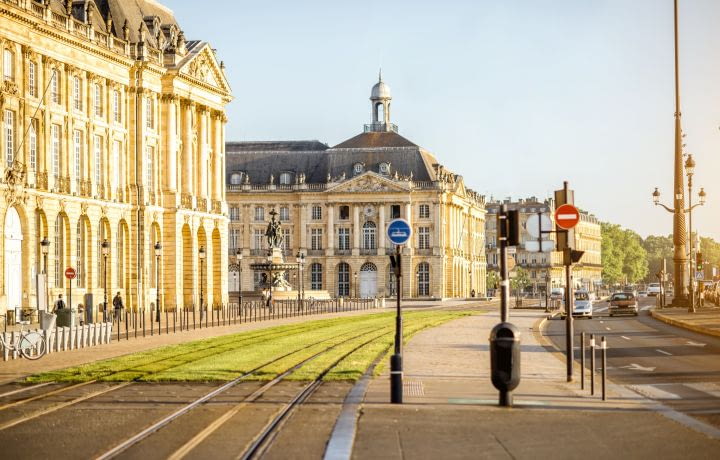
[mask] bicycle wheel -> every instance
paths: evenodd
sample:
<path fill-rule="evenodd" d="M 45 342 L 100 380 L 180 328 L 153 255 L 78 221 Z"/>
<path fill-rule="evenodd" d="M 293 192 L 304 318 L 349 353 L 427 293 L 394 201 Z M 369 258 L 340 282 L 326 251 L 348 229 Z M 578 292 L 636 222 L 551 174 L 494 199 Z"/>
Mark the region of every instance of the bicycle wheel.
<path fill-rule="evenodd" d="M 18 348 L 22 356 L 29 360 L 35 360 L 40 358 L 46 353 L 46 344 L 42 335 L 37 332 L 30 332 L 21 337 Z"/>

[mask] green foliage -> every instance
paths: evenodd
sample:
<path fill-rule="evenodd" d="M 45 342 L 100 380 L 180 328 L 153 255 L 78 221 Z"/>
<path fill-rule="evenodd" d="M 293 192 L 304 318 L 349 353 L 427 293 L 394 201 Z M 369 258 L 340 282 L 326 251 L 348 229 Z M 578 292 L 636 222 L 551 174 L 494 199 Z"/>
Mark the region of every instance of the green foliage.
<path fill-rule="evenodd" d="M 638 234 L 628 229 L 622 229 L 619 225 L 606 223 L 602 223 L 602 246 L 603 278 L 606 282 L 611 284 L 628 282 L 635 283 L 645 278 L 648 273 L 648 265 L 647 252 L 642 245 L 642 239 Z"/>
<path fill-rule="evenodd" d="M 486 274 L 486 288 L 489 289 L 497 289 L 499 281 L 499 276 L 497 272 L 493 270 L 488 270 Z"/>
<path fill-rule="evenodd" d="M 515 291 L 521 291 L 525 287 L 530 284 L 530 280 L 528 271 L 522 267 L 518 267 L 514 270 L 515 276 L 511 280 L 511 289 Z"/>
<path fill-rule="evenodd" d="M 648 273 L 646 277 L 646 281 L 651 282 L 658 282 L 656 274 L 660 272 L 663 259 L 667 260 L 666 266 L 669 279 L 672 279 L 673 266 L 672 262 L 673 252 L 673 245 L 672 236 L 658 236 L 650 235 L 644 240 L 642 244 L 647 253 L 648 263 Z"/>
<path fill-rule="evenodd" d="M 702 254 L 702 257 L 706 265 L 720 268 L 720 243 L 716 242 L 714 239 L 710 238 L 700 237 L 700 250 Z"/>

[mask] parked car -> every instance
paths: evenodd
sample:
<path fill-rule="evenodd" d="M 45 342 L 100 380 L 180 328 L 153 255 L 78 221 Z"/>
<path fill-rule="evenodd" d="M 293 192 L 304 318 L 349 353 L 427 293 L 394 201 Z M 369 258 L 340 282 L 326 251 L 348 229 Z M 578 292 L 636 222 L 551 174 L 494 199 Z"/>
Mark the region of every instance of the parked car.
<path fill-rule="evenodd" d="M 592 319 L 593 315 L 593 303 L 588 292 L 583 290 L 579 290 L 574 293 L 575 299 L 573 309 L 573 316 L 577 316 L 586 317 Z"/>
<path fill-rule="evenodd" d="M 550 298 L 552 300 L 562 300 L 564 299 L 565 289 L 563 288 L 553 288 L 551 289 Z"/>
<path fill-rule="evenodd" d="M 633 293 L 627 292 L 616 292 L 610 297 L 609 316 L 613 316 L 616 314 L 632 314 L 637 316 L 639 313 L 637 298 Z"/>
<path fill-rule="evenodd" d="M 650 296 L 656 296 L 661 294 L 661 288 L 660 283 L 649 283 L 647 289 L 647 295 Z"/>

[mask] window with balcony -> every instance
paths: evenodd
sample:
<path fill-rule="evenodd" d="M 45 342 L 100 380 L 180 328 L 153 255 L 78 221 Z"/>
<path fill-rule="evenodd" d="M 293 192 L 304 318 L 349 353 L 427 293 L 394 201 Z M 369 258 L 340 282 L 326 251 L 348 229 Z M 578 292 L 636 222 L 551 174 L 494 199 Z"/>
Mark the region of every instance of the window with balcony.
<path fill-rule="evenodd" d="M 83 154 L 83 132 L 80 130 L 74 130 L 73 137 L 74 160 L 74 164 L 75 180 L 79 181 L 84 179 L 82 163 L 84 155 Z"/>
<path fill-rule="evenodd" d="M 59 178 L 61 170 L 61 151 L 60 133 L 61 129 L 60 125 L 53 124 L 51 127 L 51 153 L 52 163 L 51 161 L 53 175 L 56 179 Z"/>
<path fill-rule="evenodd" d="M 102 140 L 101 136 L 97 135 L 94 138 L 94 180 L 96 185 L 102 184 L 102 171 L 103 167 L 102 162 Z"/>
<path fill-rule="evenodd" d="M 6 166 L 12 166 L 14 159 L 14 143 L 15 139 L 14 132 L 14 112 L 11 110 L 5 110 L 4 115 L 5 146 L 6 160 Z"/>
<path fill-rule="evenodd" d="M 259 250 L 263 249 L 265 245 L 264 242 L 264 231 L 260 229 L 255 229 L 253 233 L 253 249 L 258 250 Z"/>
<path fill-rule="evenodd" d="M 37 127 L 37 120 L 31 118 L 28 130 L 29 158 L 29 166 L 30 170 L 35 171 L 37 167 Z"/>

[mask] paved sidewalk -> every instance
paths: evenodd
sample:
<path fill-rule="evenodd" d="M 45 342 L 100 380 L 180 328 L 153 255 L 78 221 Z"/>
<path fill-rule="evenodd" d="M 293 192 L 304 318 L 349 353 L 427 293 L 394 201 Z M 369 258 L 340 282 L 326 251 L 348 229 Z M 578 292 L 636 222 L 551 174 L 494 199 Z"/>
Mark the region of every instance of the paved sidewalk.
<path fill-rule="evenodd" d="M 490 383 L 488 341 L 489 330 L 498 322 L 497 314 L 468 317 L 420 333 L 407 344 L 404 351 L 405 405 L 389 405 L 389 376 L 387 372 L 370 383 L 361 412 L 353 453 L 353 459 L 430 458 L 607 458 L 610 454 L 627 458 L 712 458 L 720 449 L 720 442 L 660 414 L 652 402 L 611 385 L 609 391 L 609 401 L 602 402 L 598 396 L 590 397 L 588 391 L 580 391 L 578 383 L 566 383 L 564 357 L 551 350 L 536 328 L 544 316 L 541 312 L 513 311 L 510 319 L 522 332 L 522 381 L 515 393 L 515 407 L 501 408 L 497 406 L 497 392 Z"/>
<path fill-rule="evenodd" d="M 706 303 L 706 306 L 697 310 L 696 313 L 689 313 L 686 308 L 667 308 L 659 310 L 653 310 L 650 312 L 652 317 L 669 324 L 703 334 L 720 337 L 720 308 L 710 303 Z"/>

